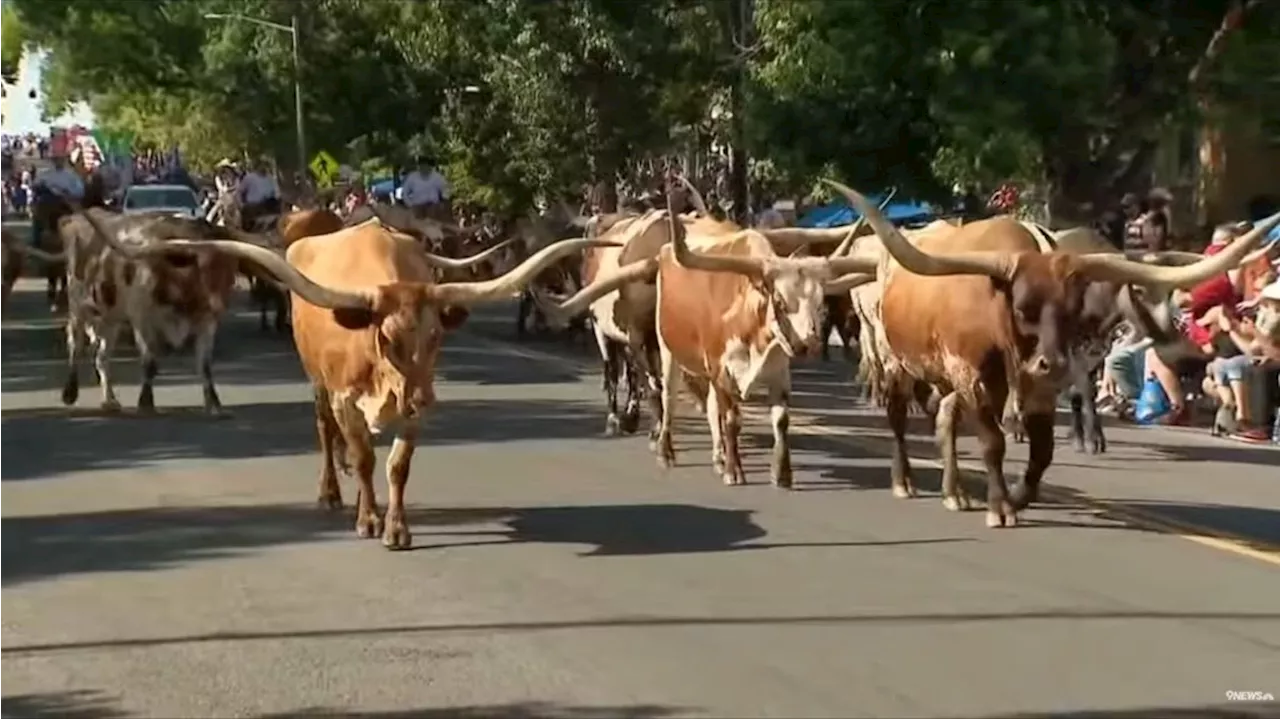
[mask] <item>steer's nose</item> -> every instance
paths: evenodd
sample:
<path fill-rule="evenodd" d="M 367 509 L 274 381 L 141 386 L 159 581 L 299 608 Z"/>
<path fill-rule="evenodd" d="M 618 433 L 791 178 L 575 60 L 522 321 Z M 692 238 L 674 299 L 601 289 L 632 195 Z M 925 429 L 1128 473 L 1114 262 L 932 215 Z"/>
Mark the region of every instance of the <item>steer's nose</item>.
<path fill-rule="evenodd" d="M 1066 358 L 1059 356 L 1051 357 L 1042 353 L 1032 361 L 1029 368 L 1031 373 L 1036 376 L 1051 377 L 1057 377 L 1066 372 Z"/>

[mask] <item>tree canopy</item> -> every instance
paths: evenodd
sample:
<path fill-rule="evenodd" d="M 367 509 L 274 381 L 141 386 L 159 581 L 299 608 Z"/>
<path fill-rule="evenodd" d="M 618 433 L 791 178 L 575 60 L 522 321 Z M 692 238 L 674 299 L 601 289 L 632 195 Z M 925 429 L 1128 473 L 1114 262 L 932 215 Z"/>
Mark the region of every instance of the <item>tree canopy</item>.
<path fill-rule="evenodd" d="M 10 24 L 20 22 L 25 40 L 51 53 L 44 78 L 47 115 L 57 115 L 70 101 L 87 100 L 102 124 L 159 145 L 178 143 L 199 165 L 234 153 L 270 153 L 295 166 L 292 54 L 290 33 L 242 20 L 206 18 L 208 14 L 239 15 L 287 25 L 297 12 L 307 139 L 311 153 L 323 148 L 353 165 L 400 163 L 426 153 L 447 167 L 461 197 L 510 212 L 601 184 L 609 196 L 620 181 L 642 186 L 666 158 L 715 167 L 730 143 L 752 156 L 757 186 L 807 188 L 823 172 L 872 189 L 894 185 L 921 199 L 943 196 L 957 183 L 983 191 L 1005 180 L 1041 185 L 1075 208 L 1142 184 L 1160 137 L 1203 112 L 1230 112 L 1253 118 L 1280 117 L 1280 10 L 1268 0 L 1208 0 L 1190 4 L 1166 0 L 1028 0 L 1018 3 L 963 0 L 658 0 L 652 2 L 503 0 L 390 2 L 385 0 L 12 0 L 5 4 L 5 62 L 10 60 Z"/>

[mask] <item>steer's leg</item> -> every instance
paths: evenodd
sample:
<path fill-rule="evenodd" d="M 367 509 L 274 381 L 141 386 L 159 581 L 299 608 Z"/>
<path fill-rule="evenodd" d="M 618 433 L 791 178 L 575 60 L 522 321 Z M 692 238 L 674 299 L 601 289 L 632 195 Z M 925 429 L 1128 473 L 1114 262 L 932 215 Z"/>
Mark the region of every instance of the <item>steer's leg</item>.
<path fill-rule="evenodd" d="M 84 322 L 77 312 L 68 313 L 65 328 L 68 357 L 67 373 L 62 392 L 62 400 L 65 405 L 74 405 L 78 399 L 79 391 L 79 379 L 78 368 L 80 355 L 85 350 L 85 343 Z"/>
<path fill-rule="evenodd" d="M 343 505 L 340 484 L 337 477 L 335 457 L 335 451 L 344 449 L 337 440 L 338 429 L 331 405 L 331 394 L 320 385 L 315 385 L 314 390 L 314 409 L 322 463 L 317 503 L 320 507 L 335 510 L 341 509 Z"/>
<path fill-rule="evenodd" d="M 119 410 L 121 405 L 115 394 L 113 381 L 111 375 L 110 361 L 112 357 L 120 329 L 120 324 L 107 320 L 100 323 L 91 323 L 89 327 L 90 340 L 95 343 L 95 365 L 102 392 L 102 408 L 107 411 L 114 411 Z"/>
<path fill-rule="evenodd" d="M 958 416 L 958 408 L 959 394 L 952 392 L 943 397 L 938 403 L 936 414 L 936 430 L 943 466 L 941 485 L 941 493 L 944 507 L 952 511 L 963 511 L 971 508 L 971 500 L 959 484 L 960 470 L 958 463 L 956 444 L 956 430 L 955 423 Z"/>
<path fill-rule="evenodd" d="M 1078 451 L 1087 451 L 1092 454 L 1102 453 L 1106 451 L 1106 442 L 1096 404 L 1096 389 L 1090 369 L 1087 356 L 1074 356 L 1070 366 L 1073 390 L 1071 398 L 1072 410 L 1072 430 L 1075 446 Z"/>
<path fill-rule="evenodd" d="M 373 476 L 376 460 L 371 435 L 363 417 L 354 407 L 344 404 L 336 407 L 336 418 L 343 441 L 347 448 L 348 462 L 353 469 L 359 483 L 357 503 L 356 534 L 364 539 L 383 536 L 383 520 L 378 510 L 373 481 Z"/>
<path fill-rule="evenodd" d="M 595 332 L 595 337 L 603 365 L 602 378 L 608 412 L 604 433 L 608 438 L 618 435 L 620 431 L 620 422 L 617 412 L 617 398 L 618 380 L 623 349 L 619 344 L 606 337 L 598 328 Z"/>
<path fill-rule="evenodd" d="M 158 366 L 153 350 L 155 343 L 155 338 L 152 332 L 134 327 L 133 332 L 134 339 L 139 355 L 139 360 L 142 370 L 141 384 L 138 401 L 138 409 L 143 412 L 150 412 L 155 410 L 154 389 L 154 382 L 158 372 Z"/>
<path fill-rule="evenodd" d="M 1000 418 L 1000 414 L 1003 403 L 992 404 L 991 398 L 981 398 L 974 412 L 978 437 L 982 447 L 983 460 L 987 473 L 987 504 L 986 523 L 988 527 L 1017 526 L 1017 516 L 1009 497 L 1003 470 L 1003 463 L 1006 451 L 1006 441 Z"/>
<path fill-rule="evenodd" d="M 739 404 L 731 395 L 724 393 L 717 397 L 723 409 L 723 430 L 727 468 L 726 483 L 733 485 L 746 485 L 739 444 L 741 425 L 741 413 Z"/>
<path fill-rule="evenodd" d="M 291 302 L 289 294 L 272 286 L 273 295 L 276 307 L 275 320 L 275 331 L 282 334 L 288 332 L 290 323 L 291 307 Z"/>
<path fill-rule="evenodd" d="M 395 439 L 387 461 L 388 489 L 388 499 L 384 531 L 382 535 L 383 545 L 389 549 L 408 549 L 412 544 L 412 537 L 406 522 L 404 506 L 404 495 L 416 442 L 417 424 L 412 422 L 406 422 Z"/>
<path fill-rule="evenodd" d="M 651 417 L 650 448 L 657 451 L 664 417 L 664 400 L 667 383 L 662 379 L 663 365 L 662 351 L 656 333 L 643 334 L 632 331 L 630 339 L 631 358 L 645 378 Z"/>
<path fill-rule="evenodd" d="M 771 469 L 771 478 L 775 486 L 786 489 L 791 489 L 793 477 L 789 436 L 789 416 L 790 376 L 788 372 L 785 379 L 779 379 L 779 386 L 771 387 L 769 392 L 770 417 L 773 433 L 773 443 Z"/>
<path fill-rule="evenodd" d="M 710 434 L 713 470 L 727 484 L 732 484 L 732 477 L 727 471 L 725 447 L 723 428 L 723 415 L 717 391 L 713 389 L 706 395 L 705 412 Z"/>
<path fill-rule="evenodd" d="M 900 498 L 916 497 L 916 490 L 913 484 L 906 443 L 906 433 L 910 398 L 906 391 L 907 387 L 893 387 L 888 396 L 886 406 L 887 421 L 894 437 L 894 446 L 891 464 L 891 488 L 894 496 Z"/>
<path fill-rule="evenodd" d="M 1037 412 L 1026 416 L 1025 420 L 1029 449 L 1028 461 L 1023 481 L 1013 488 L 1011 500 L 1013 507 L 1020 510 L 1037 501 L 1039 488 L 1043 474 L 1052 463 L 1054 451 L 1054 413 Z"/>
<path fill-rule="evenodd" d="M 660 348 L 661 385 L 660 398 L 660 426 L 656 442 L 660 465 L 666 469 L 675 465 L 675 455 L 672 438 L 677 382 L 679 370 L 670 351 L 663 344 Z"/>
<path fill-rule="evenodd" d="M 212 362 L 214 345 L 217 331 L 217 321 L 205 321 L 197 328 L 194 345 L 194 353 L 197 373 L 201 377 L 204 407 L 207 412 L 212 415 L 222 415 L 223 409 L 214 382 L 212 370 Z"/>
<path fill-rule="evenodd" d="M 625 347 L 621 353 L 621 365 L 627 385 L 627 395 L 626 404 L 621 417 L 621 431 L 625 434 L 633 434 L 637 431 L 640 419 L 641 404 L 644 394 L 644 385 L 645 379 Z"/>

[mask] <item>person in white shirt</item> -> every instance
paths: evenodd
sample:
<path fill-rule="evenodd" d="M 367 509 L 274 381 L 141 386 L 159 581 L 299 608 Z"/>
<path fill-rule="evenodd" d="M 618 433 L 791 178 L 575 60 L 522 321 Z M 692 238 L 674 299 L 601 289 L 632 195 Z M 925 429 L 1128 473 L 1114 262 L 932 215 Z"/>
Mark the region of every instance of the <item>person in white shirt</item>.
<path fill-rule="evenodd" d="M 250 228 L 259 217 L 281 213 L 281 207 L 278 185 L 267 169 L 265 163 L 259 162 L 241 180 L 236 193 L 241 205 L 241 220 L 244 228 Z"/>
<path fill-rule="evenodd" d="M 402 200 L 416 217 L 430 217 L 445 222 L 451 222 L 451 213 L 448 204 L 450 190 L 447 180 L 435 168 L 432 163 L 426 160 L 421 160 L 416 169 L 405 178 L 402 188 Z"/>

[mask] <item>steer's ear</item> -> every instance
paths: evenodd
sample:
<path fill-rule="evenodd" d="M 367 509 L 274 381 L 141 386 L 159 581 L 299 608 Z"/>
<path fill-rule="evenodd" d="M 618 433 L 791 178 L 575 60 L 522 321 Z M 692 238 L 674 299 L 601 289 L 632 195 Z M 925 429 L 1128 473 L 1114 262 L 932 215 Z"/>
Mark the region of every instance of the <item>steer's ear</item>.
<path fill-rule="evenodd" d="M 350 330 L 360 330 L 369 327 L 374 321 L 375 316 L 372 310 L 362 309 L 341 308 L 332 310 L 335 321 L 344 328 Z"/>

